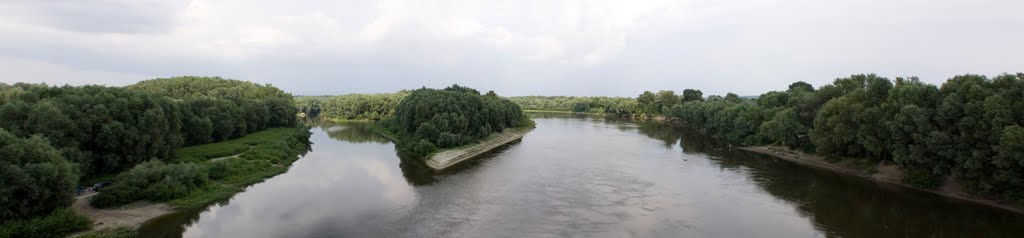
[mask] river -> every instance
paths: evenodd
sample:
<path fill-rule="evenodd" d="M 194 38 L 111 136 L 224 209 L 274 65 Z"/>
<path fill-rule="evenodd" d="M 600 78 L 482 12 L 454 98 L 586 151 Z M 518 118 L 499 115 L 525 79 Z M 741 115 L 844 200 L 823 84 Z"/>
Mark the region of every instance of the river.
<path fill-rule="evenodd" d="M 691 131 L 659 124 L 592 117 L 560 115 L 535 115 L 537 128 L 521 140 L 437 174 L 420 162 L 398 158 L 393 143 L 369 131 L 363 124 L 325 124 L 312 128 L 312 151 L 293 164 L 288 172 L 250 187 L 228 200 L 199 210 L 185 211 L 151 220 L 139 230 L 143 237 L 1021 237 L 1024 233 L 1024 215 L 803 166 L 746 151 L 731 149 Z"/>

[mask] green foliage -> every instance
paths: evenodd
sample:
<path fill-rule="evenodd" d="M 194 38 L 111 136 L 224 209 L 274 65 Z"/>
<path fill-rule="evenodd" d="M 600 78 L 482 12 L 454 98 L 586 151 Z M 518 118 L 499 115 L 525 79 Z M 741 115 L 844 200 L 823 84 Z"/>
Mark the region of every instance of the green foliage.
<path fill-rule="evenodd" d="M 769 120 L 763 123 L 759 127 L 759 133 L 763 135 L 768 141 L 776 142 L 784 146 L 795 148 L 803 144 L 807 144 L 807 139 L 809 141 L 808 128 L 799 122 L 796 112 L 791 107 L 778 112 Z"/>
<path fill-rule="evenodd" d="M 553 111 L 602 114 L 625 115 L 633 114 L 637 113 L 638 105 L 635 99 L 623 97 L 585 97 L 563 96 L 523 96 L 519 97 L 509 97 L 510 100 L 520 106 L 523 110 L 542 111 Z"/>
<path fill-rule="evenodd" d="M 1002 197 L 1008 200 L 1024 200 L 1024 92 L 1024 73 L 1000 75 L 992 79 L 978 75 L 955 76 L 939 87 L 922 82 L 916 78 L 898 78 L 894 81 L 871 74 L 854 75 L 836 80 L 815 90 L 810 84 L 800 82 L 792 83 L 786 91 L 767 92 L 752 100 L 729 94 L 724 97 L 711 96 L 704 100 L 688 100 L 685 91 L 681 104 L 666 112 L 661 107 L 658 93 L 644 92 L 637 99 L 641 112 L 673 116 L 711 136 L 733 143 L 750 144 L 778 144 L 819 153 L 827 158 L 866 158 L 870 161 L 889 160 L 910 171 L 905 181 L 923 187 L 936 187 L 944 176 L 953 175 L 978 192 Z"/>
<path fill-rule="evenodd" d="M 170 78 L 161 78 L 143 81 L 127 87 L 129 89 L 179 100 L 182 105 L 181 118 L 186 146 L 237 138 L 271 127 L 290 127 L 296 125 L 295 115 L 298 111 L 290 94 L 268 84 L 264 85 L 244 81 L 225 79 L 218 77 L 203 77 L 183 76 Z"/>
<path fill-rule="evenodd" d="M 75 232 L 87 230 L 91 227 L 92 223 L 87 217 L 75 213 L 69 209 L 57 209 L 47 215 L 28 219 L 6 221 L 0 224 L 0 237 L 48 238 L 65 237 Z"/>
<path fill-rule="evenodd" d="M 250 135 L 239 139 L 217 143 L 218 144 L 228 144 L 233 143 L 251 145 L 252 149 L 247 151 L 238 158 L 226 159 L 214 162 L 205 160 L 192 162 L 203 166 L 212 182 L 204 186 L 190 191 L 187 195 L 170 201 L 171 206 L 187 208 L 201 207 L 217 201 L 224 200 L 241 191 L 246 187 L 287 171 L 289 166 L 310 148 L 308 128 L 299 127 L 297 128 L 277 128 Z M 188 147 L 180 150 L 188 150 L 193 147 Z M 185 160 L 174 160 L 181 162 Z"/>
<path fill-rule="evenodd" d="M 34 136 L 26 139 L 18 138 L 0 127 L 0 221 L 25 218 L 41 214 L 49 213 L 55 209 L 69 205 L 77 178 L 71 165 L 61 157 L 59 151 L 50 146 L 47 141 L 38 136 Z"/>
<path fill-rule="evenodd" d="M 257 145 L 274 142 L 295 134 L 295 128 L 271 128 L 237 139 L 200 145 L 185 147 L 176 151 L 176 157 L 171 161 L 176 162 L 199 162 L 214 158 L 229 156 L 243 153 L 248 151 L 252 148 Z"/>
<path fill-rule="evenodd" d="M 422 88 L 413 91 L 398 104 L 393 117 L 378 123 L 398 137 L 397 147 L 402 152 L 421 158 L 438 149 L 455 147 L 475 142 L 494 133 L 501 132 L 505 129 L 529 125 L 530 121 L 518 106 L 508 99 L 495 96 L 484 96 L 474 89 L 454 85 L 443 90 Z"/>
<path fill-rule="evenodd" d="M 399 102 L 409 94 L 408 90 L 395 93 L 371 94 L 353 94 L 333 96 L 305 96 L 295 98 L 295 105 L 303 112 L 310 116 L 319 116 L 325 119 L 329 119 L 342 121 L 347 120 L 380 120 L 392 115 Z"/>
<path fill-rule="evenodd" d="M 294 126 L 296 110 L 290 95 L 272 86 L 227 79 L 202 77 L 177 77 L 143 81 L 125 88 L 96 86 L 52 87 L 42 84 L 0 84 L 0 127 L 19 137 L 41 135 L 60 151 L 63 157 L 77 164 L 83 176 L 116 173 L 153 158 L 164 159 L 172 157 L 175 150 L 183 145 L 201 144 L 236 138 L 271 127 Z"/>
<path fill-rule="evenodd" d="M 0 84 L 0 91 L 16 91 L 19 97 L 0 102 L 0 126 L 19 137 L 39 135 L 48 140 L 67 159 L 77 163 L 83 175 L 110 173 L 125 170 L 138 163 L 153 158 L 168 158 L 182 142 L 179 131 L 181 127 L 177 111 L 181 108 L 174 101 L 161 97 L 119 88 L 95 86 L 69 87 L 49 87 L 45 85 L 20 83 L 9 87 Z"/>
<path fill-rule="evenodd" d="M 143 163 L 128 171 L 119 175 L 112 185 L 103 189 L 102 192 L 92 198 L 91 205 L 98 207 L 109 207 L 126 204 L 137 200 L 166 201 L 187 195 L 190 191 L 202 186 L 209 182 L 207 171 L 197 164 L 188 163 L 182 164 L 167 164 L 156 160 Z"/>
<path fill-rule="evenodd" d="M 79 236 L 79 238 L 133 238 L 138 236 L 138 231 L 134 229 L 126 227 L 120 227 L 122 228 L 110 229 L 106 229 L 93 232 Z"/>
<path fill-rule="evenodd" d="M 682 97 L 683 103 L 688 102 L 700 101 L 704 101 L 703 94 L 703 92 L 699 90 L 691 89 L 686 89 L 683 91 L 683 95 Z"/>
<path fill-rule="evenodd" d="M 941 184 L 941 178 L 927 171 L 919 170 L 915 169 L 911 169 L 905 173 L 902 179 L 903 183 L 911 185 L 916 187 L 929 189 L 937 187 Z"/>

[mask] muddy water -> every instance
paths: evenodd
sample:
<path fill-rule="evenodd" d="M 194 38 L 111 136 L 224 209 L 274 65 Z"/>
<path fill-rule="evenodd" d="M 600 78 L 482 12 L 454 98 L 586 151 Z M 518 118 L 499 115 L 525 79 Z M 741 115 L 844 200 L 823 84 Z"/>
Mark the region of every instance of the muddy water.
<path fill-rule="evenodd" d="M 399 159 L 392 144 L 359 124 L 322 125 L 313 129 L 313 151 L 295 163 L 288 172 L 251 187 L 227 201 L 199 210 L 182 212 L 150 221 L 140 230 L 145 237 L 611 237 L 1024 237 L 1024 216 L 1000 210 L 809 168 L 753 153 L 729 149 L 689 131 L 661 125 L 590 117 L 538 116 L 536 130 L 517 142 L 442 173 L 435 173 L 418 161 Z"/>

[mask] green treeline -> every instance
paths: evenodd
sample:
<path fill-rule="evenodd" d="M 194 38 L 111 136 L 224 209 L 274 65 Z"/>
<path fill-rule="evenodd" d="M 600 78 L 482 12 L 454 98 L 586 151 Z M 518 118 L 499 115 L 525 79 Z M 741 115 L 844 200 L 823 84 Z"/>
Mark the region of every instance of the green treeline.
<path fill-rule="evenodd" d="M 636 100 L 632 98 L 618 97 L 585 97 L 563 96 L 520 96 L 508 98 L 525 110 L 554 111 L 568 111 L 582 113 L 615 114 L 619 115 L 634 114 L 638 109 L 638 104 Z"/>
<path fill-rule="evenodd" d="M 295 105 L 300 111 L 312 117 L 320 116 L 325 119 L 336 120 L 380 120 L 392 115 L 399 102 L 409 94 L 408 90 L 395 93 L 367 94 L 353 94 L 333 96 L 301 96 L 295 98 Z"/>
<path fill-rule="evenodd" d="M 181 106 L 180 115 L 182 129 L 181 133 L 186 145 L 202 144 L 236 138 L 271 127 L 290 127 L 296 124 L 295 116 L 297 112 L 291 95 L 271 85 L 261 85 L 250 82 L 235 80 L 227 80 L 217 77 L 177 77 L 148 80 L 126 87 L 132 90 L 173 99 L 179 102 Z"/>
<path fill-rule="evenodd" d="M 510 128 L 527 126 L 533 124 L 518 106 L 508 99 L 497 96 L 492 90 L 483 96 L 475 89 L 454 85 L 441 90 L 424 88 L 414 90 L 397 105 L 393 116 L 377 123 L 397 139 L 396 143 L 400 152 L 417 157 L 424 157 L 439 149 L 456 147 L 477 142 L 481 139 Z"/>
<path fill-rule="evenodd" d="M 871 74 L 836 79 L 833 83 L 817 88 L 803 82 L 792 83 L 786 91 L 767 92 L 754 99 L 741 98 L 731 93 L 724 97 L 712 96 L 706 98 L 679 96 L 676 102 L 665 90 L 656 94 L 647 92 L 637 98 L 642 112 L 660 114 L 677 118 L 709 135 L 732 143 L 753 145 L 776 144 L 818 153 L 825 156 L 867 158 L 877 161 L 890 161 L 907 170 L 906 182 L 926 187 L 937 186 L 943 177 L 951 175 L 959 179 L 972 190 L 1006 199 L 1024 202 L 1024 96 L 1024 74 L 1005 74 L 990 78 L 979 75 L 963 75 L 953 77 L 940 86 L 924 83 L 915 78 L 897 78 L 893 80 Z"/>
<path fill-rule="evenodd" d="M 42 84 L 19 83 L 12 85 L 0 83 L 0 185 L 0 229 L 7 229 L 26 219 L 45 221 L 42 217 L 70 204 L 76 185 L 80 179 L 121 172 L 153 159 L 166 160 L 174 157 L 175 151 L 183 146 L 202 144 L 236 138 L 271 127 L 290 127 L 296 125 L 296 110 L 289 94 L 271 86 L 218 78 L 188 77 L 147 80 L 127 87 L 85 86 L 75 87 L 69 86 L 53 87 Z"/>

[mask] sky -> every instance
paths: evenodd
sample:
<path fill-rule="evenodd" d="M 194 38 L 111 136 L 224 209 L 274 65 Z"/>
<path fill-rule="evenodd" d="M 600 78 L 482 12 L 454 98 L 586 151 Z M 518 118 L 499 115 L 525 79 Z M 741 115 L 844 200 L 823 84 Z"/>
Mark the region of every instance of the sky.
<path fill-rule="evenodd" d="M 819 86 L 852 74 L 875 73 L 885 77 L 916 76 L 929 83 L 940 84 L 953 75 L 969 73 L 991 75 L 1024 71 L 1024 0 L 714 0 L 710 1 L 618 0 L 513 0 L 505 1 L 403 0 L 356 1 L 163 0 L 3 0 L 0 9 L 0 83 L 43 82 L 53 85 L 95 84 L 121 86 L 147 79 L 185 75 L 214 76 L 271 84 L 297 95 L 316 95 L 389 92 L 420 87 L 441 87 L 458 84 L 509 95 L 635 96 L 646 90 L 702 89 L 706 95 L 731 93 L 754 95 L 773 90 L 784 90 L 791 82 L 804 81 Z"/>

